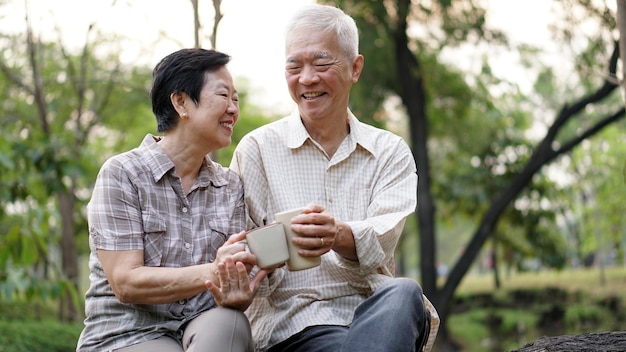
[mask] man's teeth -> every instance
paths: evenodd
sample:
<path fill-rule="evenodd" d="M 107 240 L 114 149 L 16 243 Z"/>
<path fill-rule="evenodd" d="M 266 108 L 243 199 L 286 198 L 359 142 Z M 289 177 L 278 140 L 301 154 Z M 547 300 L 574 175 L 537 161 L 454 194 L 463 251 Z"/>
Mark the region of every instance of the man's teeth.
<path fill-rule="evenodd" d="M 304 93 L 303 96 L 307 99 L 314 98 L 322 95 L 324 93 L 320 92 L 311 92 L 307 93 Z"/>
<path fill-rule="evenodd" d="M 221 123 L 220 124 L 220 125 L 227 128 L 232 129 L 233 124 L 231 123 L 223 122 Z"/>

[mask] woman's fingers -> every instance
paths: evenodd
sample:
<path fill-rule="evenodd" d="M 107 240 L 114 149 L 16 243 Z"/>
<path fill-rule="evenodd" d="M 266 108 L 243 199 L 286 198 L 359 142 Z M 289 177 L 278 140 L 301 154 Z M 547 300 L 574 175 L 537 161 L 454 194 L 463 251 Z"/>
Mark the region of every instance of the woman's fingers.
<path fill-rule="evenodd" d="M 237 234 L 232 234 L 234 235 L 230 236 L 226 242 L 226 244 L 233 244 L 242 240 L 245 239 L 246 235 L 246 231 L 241 231 L 241 232 Z"/>

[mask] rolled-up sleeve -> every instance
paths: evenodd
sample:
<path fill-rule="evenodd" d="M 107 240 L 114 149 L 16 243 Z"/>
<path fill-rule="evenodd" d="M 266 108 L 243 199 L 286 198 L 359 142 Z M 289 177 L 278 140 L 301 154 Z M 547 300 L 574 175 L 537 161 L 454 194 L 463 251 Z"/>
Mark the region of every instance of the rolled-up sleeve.
<path fill-rule="evenodd" d="M 143 249 L 143 240 L 144 228 L 141 211 L 137 195 L 137 190 L 133 189 L 133 185 L 128 179 L 120 162 L 113 160 L 109 160 L 103 166 L 97 178 L 92 197 L 88 206 L 89 229 L 91 238 L 96 249 L 115 250 L 130 250 Z"/>
<path fill-rule="evenodd" d="M 351 228 L 355 241 L 356 249 L 359 261 L 359 270 L 365 273 L 376 271 L 392 276 L 394 268 L 393 254 L 403 230 L 406 218 L 415 211 L 417 204 L 417 175 L 414 160 L 409 148 L 405 143 L 398 140 L 397 144 L 386 153 L 381 154 L 379 158 L 384 164 L 380 166 L 380 171 L 367 204 L 363 205 L 367 210 L 366 219 L 355 221 L 346 221 Z"/>

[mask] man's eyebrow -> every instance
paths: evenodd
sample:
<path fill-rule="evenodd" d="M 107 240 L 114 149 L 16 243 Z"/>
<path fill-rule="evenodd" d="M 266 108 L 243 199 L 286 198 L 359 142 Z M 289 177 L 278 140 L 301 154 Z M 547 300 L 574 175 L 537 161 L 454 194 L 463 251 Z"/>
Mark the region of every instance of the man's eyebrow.
<path fill-rule="evenodd" d="M 318 52 L 314 54 L 313 55 L 313 59 L 328 59 L 333 57 L 329 52 L 323 51 L 325 52 Z M 286 63 L 291 63 L 299 61 L 299 60 L 294 57 L 289 57 L 286 59 Z"/>
<path fill-rule="evenodd" d="M 315 54 L 314 53 L 314 58 L 317 59 L 323 59 L 330 58 L 332 57 L 329 52 L 319 52 Z"/>

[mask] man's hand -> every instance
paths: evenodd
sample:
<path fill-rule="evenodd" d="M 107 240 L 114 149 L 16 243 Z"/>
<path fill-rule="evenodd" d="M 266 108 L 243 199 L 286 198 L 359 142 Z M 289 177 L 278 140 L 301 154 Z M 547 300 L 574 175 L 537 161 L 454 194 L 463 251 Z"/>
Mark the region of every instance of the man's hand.
<path fill-rule="evenodd" d="M 296 246 L 300 247 L 299 254 L 306 257 L 311 257 L 320 256 L 328 252 L 332 249 L 336 252 L 348 259 L 355 260 L 357 259 L 353 236 L 350 227 L 346 224 L 337 220 L 327 211 L 321 205 L 313 204 L 309 204 L 304 209 L 302 214 L 295 216 L 292 220 L 291 228 L 298 236 L 293 238 L 293 242 Z"/>

